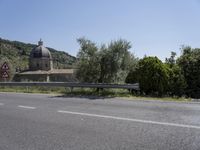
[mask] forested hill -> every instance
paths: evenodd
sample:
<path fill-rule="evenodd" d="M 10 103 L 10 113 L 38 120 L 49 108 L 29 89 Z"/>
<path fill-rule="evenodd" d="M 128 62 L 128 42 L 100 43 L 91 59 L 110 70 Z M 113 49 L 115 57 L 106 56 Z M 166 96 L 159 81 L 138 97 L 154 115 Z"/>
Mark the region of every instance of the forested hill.
<path fill-rule="evenodd" d="M 29 55 L 32 49 L 36 46 L 38 45 L 34 44 L 29 44 L 17 41 L 13 41 L 7 40 L 0 38 L 0 60 L 4 58 L 7 58 L 13 65 L 13 67 L 22 69 L 23 70 L 28 68 Z M 52 55 L 54 66 L 54 68 L 72 68 L 76 61 L 76 57 L 72 56 L 65 52 L 56 50 L 52 48 L 49 48 L 47 47 L 50 51 Z"/>

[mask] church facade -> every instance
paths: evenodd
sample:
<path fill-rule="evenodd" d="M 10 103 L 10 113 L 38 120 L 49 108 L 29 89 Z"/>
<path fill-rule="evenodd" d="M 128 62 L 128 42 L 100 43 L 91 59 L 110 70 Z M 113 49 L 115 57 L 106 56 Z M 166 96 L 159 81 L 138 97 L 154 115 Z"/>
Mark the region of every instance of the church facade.
<path fill-rule="evenodd" d="M 24 81 L 28 82 L 29 81 L 48 82 L 72 82 L 76 81 L 75 77 L 74 76 L 74 69 L 54 69 L 53 66 L 53 60 L 50 52 L 47 48 L 43 46 L 43 43 L 41 39 L 38 43 L 38 45 L 34 48 L 32 50 L 29 57 L 29 69 L 27 70 L 25 70 L 15 74 L 14 81 Z"/>

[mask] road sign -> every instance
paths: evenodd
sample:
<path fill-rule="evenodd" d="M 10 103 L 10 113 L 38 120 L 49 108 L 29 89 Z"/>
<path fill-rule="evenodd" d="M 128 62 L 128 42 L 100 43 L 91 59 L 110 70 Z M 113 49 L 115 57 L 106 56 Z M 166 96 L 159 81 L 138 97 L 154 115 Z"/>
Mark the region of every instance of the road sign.
<path fill-rule="evenodd" d="M 3 71 L 2 74 L 2 78 L 9 78 L 9 76 L 7 72 L 8 71 Z"/>
<path fill-rule="evenodd" d="M 9 67 L 7 63 L 5 61 L 4 63 L 1 67 L 1 70 L 9 70 Z"/>

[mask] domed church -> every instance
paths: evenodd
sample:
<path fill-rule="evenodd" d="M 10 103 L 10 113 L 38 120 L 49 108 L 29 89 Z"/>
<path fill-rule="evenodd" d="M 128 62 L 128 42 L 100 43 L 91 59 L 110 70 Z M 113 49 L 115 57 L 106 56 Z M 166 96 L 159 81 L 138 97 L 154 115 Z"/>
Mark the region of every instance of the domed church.
<path fill-rule="evenodd" d="M 66 82 L 72 82 L 76 81 L 75 77 L 74 76 L 74 69 L 54 69 L 53 66 L 53 60 L 50 52 L 47 48 L 43 46 L 43 41 L 40 39 L 37 46 L 34 48 L 32 50 L 29 57 L 29 69 L 27 70 L 22 71 L 15 74 L 14 81 L 30 81 L 49 82 L 61 82 L 59 81 Z"/>
<path fill-rule="evenodd" d="M 53 64 L 52 57 L 50 52 L 47 48 L 43 46 L 43 41 L 42 43 L 41 38 L 39 42 L 38 41 L 38 46 L 32 49 L 31 54 L 30 52 L 29 65 L 29 69 L 32 70 L 46 70 L 46 71 L 54 69 L 53 68 Z"/>

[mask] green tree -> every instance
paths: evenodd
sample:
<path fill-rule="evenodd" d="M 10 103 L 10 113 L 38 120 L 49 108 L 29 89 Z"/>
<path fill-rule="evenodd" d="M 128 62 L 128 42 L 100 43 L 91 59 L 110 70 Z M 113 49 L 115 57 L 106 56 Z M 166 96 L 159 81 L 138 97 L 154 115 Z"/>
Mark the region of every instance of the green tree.
<path fill-rule="evenodd" d="M 138 60 L 133 64 L 135 65 L 131 65 L 134 67 L 131 67 L 127 76 L 125 80 L 125 83 L 131 83 L 131 84 L 135 83 L 139 83 L 139 79 L 140 77 L 138 69 L 139 71 L 138 66 L 139 68 L 138 64 L 139 66 L 139 60 Z"/>
<path fill-rule="evenodd" d="M 169 67 L 171 67 L 176 64 L 176 58 L 175 60 L 176 54 L 177 53 L 172 51 L 171 54 L 170 58 L 166 58 L 165 62 L 171 66 Z"/>
<path fill-rule="evenodd" d="M 172 96 L 179 96 L 179 97 L 184 95 L 185 93 L 185 89 L 187 85 L 181 68 L 177 65 L 175 57 L 176 57 L 176 53 L 175 52 L 171 52 L 171 54 L 170 58 L 166 58 L 166 60 L 165 64 L 167 65 L 168 69 L 169 76 L 168 85 L 168 94 Z"/>
<path fill-rule="evenodd" d="M 161 96 L 167 92 L 168 78 L 169 80 L 168 70 L 166 66 L 166 65 L 163 64 L 161 60 L 160 60 L 156 57 L 145 57 L 139 61 L 137 72 L 139 75 L 139 81 L 141 92 L 143 92 L 148 95 L 156 95 Z"/>
<path fill-rule="evenodd" d="M 77 40 L 80 45 L 80 49 L 77 56 L 78 61 L 77 66 L 78 69 L 76 75 L 78 79 L 82 82 L 86 82 L 97 83 L 99 79 L 100 73 L 99 75 L 100 70 L 99 55 L 98 49 L 95 43 L 91 42 L 91 41 L 84 38 L 81 38 Z"/>
<path fill-rule="evenodd" d="M 168 89 L 168 94 L 172 96 L 178 96 L 180 97 L 184 95 L 185 94 L 185 90 L 187 86 L 187 84 L 184 76 L 180 67 L 176 64 L 171 67 L 169 67 L 169 74 Z"/>
<path fill-rule="evenodd" d="M 186 92 L 187 96 L 191 97 L 198 98 L 200 97 L 200 50 L 199 48 L 191 49 L 193 48 L 186 46 L 188 47 L 182 47 L 182 54 L 178 60 L 177 59 L 178 64 L 181 68 L 187 84 Z"/>
<path fill-rule="evenodd" d="M 105 44 L 98 48 L 95 43 L 91 42 L 91 41 L 84 38 L 79 38 L 78 41 L 80 45 L 80 49 L 78 55 L 77 54 L 78 60 L 77 69 L 77 77 L 80 81 L 84 82 L 88 82 L 109 83 L 115 83 L 124 82 L 127 75 L 131 67 L 133 67 L 135 62 L 136 62 L 136 58 L 128 51 L 131 47 L 130 43 L 125 40 L 121 40 L 113 41 L 109 44 L 106 46 Z"/>
<path fill-rule="evenodd" d="M 103 45 L 100 50 L 100 60 L 101 72 L 99 82 L 110 83 L 117 82 L 115 83 L 124 82 L 127 75 L 129 71 L 131 66 L 133 66 L 135 58 L 128 50 L 131 48 L 130 42 L 125 41 L 127 40 L 123 40 L 119 39 L 121 40 L 113 41 L 106 47 L 107 46 Z"/>
<path fill-rule="evenodd" d="M 139 75 L 138 70 L 131 70 L 128 74 L 125 80 L 126 83 L 138 83 L 139 81 Z"/>

